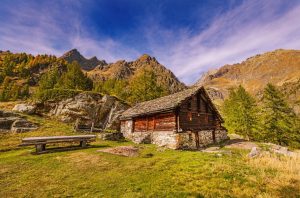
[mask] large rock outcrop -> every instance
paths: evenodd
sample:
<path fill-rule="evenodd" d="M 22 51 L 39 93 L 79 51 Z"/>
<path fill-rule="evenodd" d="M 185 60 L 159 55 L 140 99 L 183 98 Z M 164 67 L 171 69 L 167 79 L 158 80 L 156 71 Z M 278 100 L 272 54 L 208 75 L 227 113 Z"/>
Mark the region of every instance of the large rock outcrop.
<path fill-rule="evenodd" d="M 93 131 L 98 130 L 119 130 L 120 126 L 119 118 L 122 112 L 129 108 L 129 105 L 128 105 L 117 98 L 112 96 L 106 95 L 96 94 L 98 93 L 83 92 L 71 98 L 66 99 L 59 101 L 47 101 L 37 105 L 37 113 L 43 114 L 47 114 L 48 116 L 55 117 L 64 122 L 70 123 L 74 122 L 76 129 L 90 130 L 93 129 Z"/>
<path fill-rule="evenodd" d="M 21 113 L 30 114 L 34 114 L 36 109 L 36 106 L 34 105 L 22 103 L 23 104 L 16 104 L 12 110 L 12 111 Z"/>

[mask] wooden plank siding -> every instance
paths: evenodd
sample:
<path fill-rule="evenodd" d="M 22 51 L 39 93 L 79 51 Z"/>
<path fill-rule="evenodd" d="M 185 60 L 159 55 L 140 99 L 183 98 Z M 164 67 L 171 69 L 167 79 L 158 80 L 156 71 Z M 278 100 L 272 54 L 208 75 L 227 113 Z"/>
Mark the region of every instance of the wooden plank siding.
<path fill-rule="evenodd" d="M 179 127 L 183 130 L 194 130 L 209 129 L 213 129 L 218 127 L 220 122 L 217 118 L 217 115 L 213 113 L 213 112 L 212 108 L 207 104 L 209 104 L 204 97 L 201 96 L 201 92 L 196 95 L 193 96 L 186 101 L 181 104 L 179 114 L 179 121 L 180 119 Z"/>
<path fill-rule="evenodd" d="M 134 118 L 134 132 L 138 132 L 155 131 L 171 131 L 175 129 L 176 125 L 176 117 L 174 113 L 169 113 L 165 114 L 160 114 L 148 116 L 138 117 L 139 118 Z"/>
<path fill-rule="evenodd" d="M 211 106 L 209 101 L 204 97 L 202 92 L 198 92 L 197 94 L 192 96 L 181 103 L 181 105 L 172 112 L 163 112 L 152 115 L 144 116 L 133 118 L 133 132 L 160 131 L 170 131 L 177 130 L 175 131 L 184 130 L 182 131 L 191 130 L 195 130 L 215 129 L 221 126 L 221 120 L 219 120 L 218 116 Z"/>

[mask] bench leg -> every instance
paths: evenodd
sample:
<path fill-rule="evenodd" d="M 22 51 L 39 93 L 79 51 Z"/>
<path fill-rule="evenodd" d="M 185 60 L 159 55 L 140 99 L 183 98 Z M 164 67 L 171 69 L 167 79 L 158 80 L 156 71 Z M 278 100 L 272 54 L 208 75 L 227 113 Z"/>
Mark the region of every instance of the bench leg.
<path fill-rule="evenodd" d="M 46 145 L 44 144 L 38 144 L 40 145 L 35 145 L 36 149 L 37 154 L 38 153 L 44 151 L 45 151 L 46 147 Z"/>
<path fill-rule="evenodd" d="M 80 146 L 82 147 L 86 147 L 87 146 L 87 142 L 85 141 L 80 141 Z"/>

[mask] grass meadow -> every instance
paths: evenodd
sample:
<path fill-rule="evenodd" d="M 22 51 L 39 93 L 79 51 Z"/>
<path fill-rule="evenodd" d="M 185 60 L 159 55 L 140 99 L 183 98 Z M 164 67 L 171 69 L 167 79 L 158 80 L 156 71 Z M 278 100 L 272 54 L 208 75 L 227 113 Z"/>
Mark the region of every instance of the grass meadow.
<path fill-rule="evenodd" d="M 269 155 L 252 158 L 246 157 L 250 150 L 228 149 L 222 148 L 227 151 L 221 156 L 214 153 L 207 153 L 196 151 L 185 151 L 164 149 L 148 144 L 136 145 L 127 141 L 121 142 L 104 141 L 98 140 L 86 149 L 67 149 L 51 150 L 47 153 L 38 155 L 34 153 L 34 147 L 19 147 L 22 137 L 60 135 L 75 135 L 71 126 L 54 120 L 33 116 L 27 118 L 41 125 L 37 131 L 18 134 L 0 134 L 0 197 L 267 197 L 300 197 L 300 159 L 275 155 Z M 122 145 L 134 145 L 139 148 L 139 157 L 127 157 L 98 152 L 98 150 Z"/>

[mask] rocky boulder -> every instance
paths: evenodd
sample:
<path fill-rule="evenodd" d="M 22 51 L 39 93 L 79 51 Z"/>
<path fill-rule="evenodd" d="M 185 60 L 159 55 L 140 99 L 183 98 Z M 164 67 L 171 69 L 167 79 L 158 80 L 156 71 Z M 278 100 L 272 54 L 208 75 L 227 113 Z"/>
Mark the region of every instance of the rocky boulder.
<path fill-rule="evenodd" d="M 37 112 L 41 114 L 47 114 L 48 116 L 55 117 L 64 122 L 70 123 L 75 122 L 75 130 L 89 130 L 96 131 L 109 129 L 114 130 L 120 130 L 120 122 L 119 117 L 121 116 L 122 112 L 129 108 L 129 105 L 128 105 L 117 98 L 112 96 L 107 95 L 103 95 L 96 93 L 87 92 L 83 92 L 71 98 L 66 99 L 59 101 L 47 101 L 37 105 Z"/>
<path fill-rule="evenodd" d="M 259 155 L 260 153 L 259 149 L 256 147 L 252 147 L 252 148 L 249 154 L 248 153 L 248 157 L 253 158 Z"/>
<path fill-rule="evenodd" d="M 34 114 L 36 109 L 36 106 L 35 105 L 25 104 L 17 104 L 17 106 L 16 104 L 12 110 L 14 110 L 12 111 L 28 114 Z"/>
<path fill-rule="evenodd" d="M 28 121 L 25 119 L 18 119 L 14 121 L 11 126 L 11 132 L 22 133 L 22 132 L 26 132 L 30 131 L 35 130 L 38 128 L 36 124 L 33 123 Z"/>
<path fill-rule="evenodd" d="M 271 143 L 264 143 L 265 146 L 266 144 L 269 148 L 269 151 L 273 152 L 273 153 L 282 155 L 287 156 L 298 156 L 298 153 L 296 152 L 291 151 L 286 147 L 278 145 Z"/>

